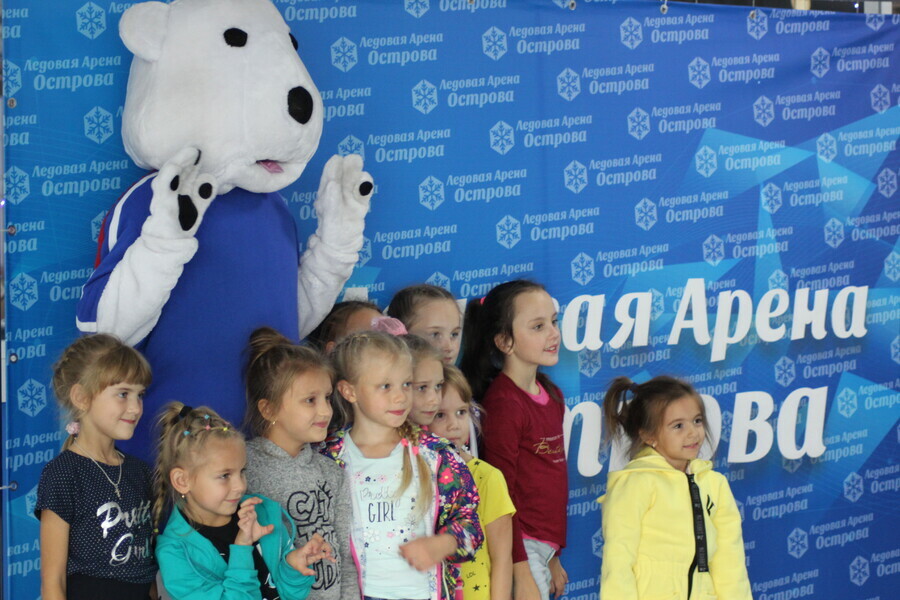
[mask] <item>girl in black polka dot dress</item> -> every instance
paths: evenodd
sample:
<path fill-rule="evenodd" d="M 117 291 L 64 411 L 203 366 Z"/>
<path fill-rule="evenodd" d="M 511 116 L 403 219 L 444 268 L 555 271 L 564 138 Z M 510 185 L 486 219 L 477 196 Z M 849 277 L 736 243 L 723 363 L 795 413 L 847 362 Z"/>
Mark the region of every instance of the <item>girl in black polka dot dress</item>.
<path fill-rule="evenodd" d="M 157 569 L 152 550 L 151 470 L 144 462 L 116 450 L 115 441 L 130 439 L 142 414 L 144 390 L 151 380 L 150 366 L 138 352 L 109 335 L 99 334 L 80 338 L 66 349 L 54 367 L 53 388 L 61 408 L 71 414 L 73 420 L 66 428 L 69 434 L 60 454 L 45 466 L 40 479 L 35 515 L 40 521 L 42 600 L 87 599 L 147 600 Z"/>

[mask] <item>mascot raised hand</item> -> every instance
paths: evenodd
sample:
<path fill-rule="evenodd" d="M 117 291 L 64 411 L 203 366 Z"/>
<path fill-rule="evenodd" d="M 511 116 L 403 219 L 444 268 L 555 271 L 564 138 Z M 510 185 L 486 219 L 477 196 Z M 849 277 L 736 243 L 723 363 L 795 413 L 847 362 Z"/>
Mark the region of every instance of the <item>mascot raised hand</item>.
<path fill-rule="evenodd" d="M 324 168 L 315 205 L 319 225 L 300 256 L 295 223 L 278 191 L 297 180 L 318 146 L 323 124 L 323 102 L 296 50 L 298 43 L 270 0 L 176 0 L 170 4 L 149 1 L 131 6 L 120 19 L 120 36 L 133 55 L 122 124 L 125 149 L 138 166 L 155 170 L 127 190 L 105 219 L 96 268 L 86 284 L 76 314 L 81 332 L 111 332 L 143 352 L 153 368 L 154 380 L 148 392 L 142 426 L 128 449 L 147 457 L 147 432 L 156 410 L 169 400 L 212 405 L 233 423 L 240 423 L 244 414 L 243 351 L 253 330 L 265 324 L 299 340 L 315 327 L 329 310 L 356 263 L 373 184 L 359 156 L 332 157 Z"/>

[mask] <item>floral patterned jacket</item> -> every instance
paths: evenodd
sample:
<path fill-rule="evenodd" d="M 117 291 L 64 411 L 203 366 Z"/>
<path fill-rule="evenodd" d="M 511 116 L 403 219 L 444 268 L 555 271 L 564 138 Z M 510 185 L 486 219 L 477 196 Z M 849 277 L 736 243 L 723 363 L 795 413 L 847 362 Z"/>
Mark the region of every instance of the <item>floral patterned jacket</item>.
<path fill-rule="evenodd" d="M 457 563 L 472 560 L 483 541 L 483 534 L 476 511 L 479 500 L 477 489 L 468 468 L 447 440 L 422 431 L 419 437 L 419 452 L 429 465 L 434 475 L 435 495 L 432 503 L 435 517 L 434 534 L 449 533 L 457 540 L 457 549 L 455 554 L 447 557 L 436 569 L 432 600 L 462 600 L 462 583 Z M 344 437 L 350 432 L 348 427 L 338 431 L 325 442 L 320 452 L 333 459 L 343 468 Z M 365 566 L 360 564 L 355 551 L 361 580 L 365 578 Z"/>

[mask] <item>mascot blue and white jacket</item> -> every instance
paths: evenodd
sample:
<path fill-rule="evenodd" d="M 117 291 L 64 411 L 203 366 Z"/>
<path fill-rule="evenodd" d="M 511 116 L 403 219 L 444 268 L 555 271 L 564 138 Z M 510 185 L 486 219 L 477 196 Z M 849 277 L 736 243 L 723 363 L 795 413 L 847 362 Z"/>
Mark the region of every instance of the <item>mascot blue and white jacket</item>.
<path fill-rule="evenodd" d="M 123 116 L 123 138 L 126 151 L 140 167 L 156 170 L 128 189 L 105 219 L 96 267 L 86 284 L 76 313 L 79 331 L 112 333 L 143 352 L 153 368 L 154 380 L 147 394 L 144 419 L 128 450 L 149 457 L 148 430 L 159 407 L 170 400 L 211 405 L 234 424 L 242 421 L 245 403 L 242 379 L 243 351 L 254 328 L 267 325 L 299 340 L 315 327 L 329 311 L 357 261 L 373 184 L 359 156 L 334 156 L 326 163 L 315 204 L 319 224 L 301 256 L 294 221 L 278 191 L 297 180 L 315 151 L 322 132 L 324 110 L 321 98 L 297 52 L 297 41 L 270 0 L 176 0 L 170 3 L 146 2 L 131 6 L 120 19 L 119 34 L 133 56 Z"/>

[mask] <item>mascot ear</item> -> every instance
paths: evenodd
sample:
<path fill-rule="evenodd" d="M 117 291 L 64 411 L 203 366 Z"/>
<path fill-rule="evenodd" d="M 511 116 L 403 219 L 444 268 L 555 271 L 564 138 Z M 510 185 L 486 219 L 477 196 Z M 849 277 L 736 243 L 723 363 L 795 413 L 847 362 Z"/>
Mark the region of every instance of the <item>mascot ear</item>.
<path fill-rule="evenodd" d="M 125 11 L 120 20 L 119 27 L 119 34 L 125 45 L 134 55 L 142 59 L 152 62 L 159 58 L 166 34 L 168 14 L 170 7 L 165 3 L 152 1 L 133 5 Z"/>

